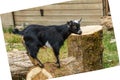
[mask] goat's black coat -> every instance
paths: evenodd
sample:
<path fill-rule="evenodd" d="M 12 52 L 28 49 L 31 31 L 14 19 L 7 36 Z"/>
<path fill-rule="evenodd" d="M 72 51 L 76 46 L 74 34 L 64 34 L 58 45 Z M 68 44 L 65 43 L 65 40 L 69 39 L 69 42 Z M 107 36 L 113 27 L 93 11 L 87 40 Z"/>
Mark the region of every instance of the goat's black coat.
<path fill-rule="evenodd" d="M 75 21 L 71 21 L 66 24 L 62 25 L 57 25 L 59 26 L 55 25 L 50 26 L 36 25 L 30 25 L 23 30 L 21 31 L 17 30 L 19 29 L 14 29 L 13 32 L 14 34 L 18 34 L 22 35 L 25 43 L 26 48 L 31 57 L 35 59 L 39 62 L 40 67 L 44 67 L 44 66 L 37 57 L 37 52 L 38 54 L 39 48 L 40 48 L 46 45 L 46 42 L 48 42 L 52 48 L 54 53 L 57 60 L 58 67 L 60 67 L 59 55 L 59 51 L 64 42 L 71 33 L 81 34 L 83 32 L 80 29 L 80 20 L 79 23 L 73 22 Z"/>

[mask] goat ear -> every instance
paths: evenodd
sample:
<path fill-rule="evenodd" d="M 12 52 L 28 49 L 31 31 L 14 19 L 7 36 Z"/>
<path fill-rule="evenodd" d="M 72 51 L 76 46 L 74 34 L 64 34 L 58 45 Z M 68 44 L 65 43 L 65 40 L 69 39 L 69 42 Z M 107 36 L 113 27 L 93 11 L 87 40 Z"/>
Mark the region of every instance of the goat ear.
<path fill-rule="evenodd" d="M 67 22 L 68 26 L 70 23 L 68 20 Z"/>
<path fill-rule="evenodd" d="M 70 25 L 71 25 L 71 21 L 68 21 L 67 24 Z"/>
<path fill-rule="evenodd" d="M 67 23 L 68 27 L 69 29 L 71 25 L 71 21 L 68 21 Z"/>
<path fill-rule="evenodd" d="M 82 20 L 82 17 L 79 21 L 79 24 Z"/>

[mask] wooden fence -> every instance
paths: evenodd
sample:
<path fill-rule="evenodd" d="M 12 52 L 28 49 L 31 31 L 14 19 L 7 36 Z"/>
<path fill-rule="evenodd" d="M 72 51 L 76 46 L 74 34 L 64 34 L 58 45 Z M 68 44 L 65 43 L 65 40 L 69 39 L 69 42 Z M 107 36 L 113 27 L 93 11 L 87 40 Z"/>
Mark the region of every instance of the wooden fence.
<path fill-rule="evenodd" d="M 76 19 L 75 20 L 82 18 L 83 20 L 81 24 L 83 25 L 81 26 L 89 25 L 100 24 L 100 19 L 103 15 L 104 14 L 103 7 L 103 1 L 105 0 L 72 0 L 72 1 L 56 4 L 45 6 L 29 9 L 18 11 L 11 13 L 13 17 L 12 18 L 13 20 L 12 21 L 14 26 L 24 24 L 24 23 L 33 24 L 50 25 L 62 24 L 66 23 L 66 21 L 72 20 Z"/>

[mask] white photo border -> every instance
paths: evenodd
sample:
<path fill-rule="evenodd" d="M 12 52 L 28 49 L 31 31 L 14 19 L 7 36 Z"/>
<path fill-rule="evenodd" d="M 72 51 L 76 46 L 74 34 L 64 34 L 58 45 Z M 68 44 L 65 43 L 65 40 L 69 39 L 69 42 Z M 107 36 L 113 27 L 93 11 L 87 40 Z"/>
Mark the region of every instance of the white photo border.
<path fill-rule="evenodd" d="M 63 77 L 55 78 L 49 80 L 120 80 L 119 73 L 120 75 L 120 67 L 119 65 L 117 66 L 105 69 L 98 70 L 84 73 L 77 74 Z M 19 10 L 30 8 L 46 5 L 50 4 L 55 3 L 66 1 L 70 1 L 68 0 L 1 0 L 0 3 L 0 14 L 6 13 Z M 3 35 L 1 19 L 0 17 L 0 38 L 1 36 L 0 43 L 0 55 L 1 53 L 0 58 L 0 80 L 13 80 L 11 79 L 10 68 L 8 62 L 7 52 L 6 51 L 4 39 Z M 116 39 L 117 43 L 117 47 L 119 56 L 120 58 L 120 11 L 119 9 L 120 5 L 120 1 L 118 0 L 109 0 L 111 13 L 112 14 L 112 18 L 115 34 Z"/>

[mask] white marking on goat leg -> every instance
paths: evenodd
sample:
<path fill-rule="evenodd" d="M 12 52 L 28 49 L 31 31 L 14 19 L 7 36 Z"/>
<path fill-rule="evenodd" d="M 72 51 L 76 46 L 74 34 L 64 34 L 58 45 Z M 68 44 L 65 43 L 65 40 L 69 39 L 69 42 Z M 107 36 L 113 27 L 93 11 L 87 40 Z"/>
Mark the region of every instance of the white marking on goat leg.
<path fill-rule="evenodd" d="M 71 26 L 67 25 L 68 28 L 71 28 L 69 27 Z"/>
<path fill-rule="evenodd" d="M 48 48 L 52 48 L 49 42 L 47 41 L 45 44 L 45 46 L 50 47 Z"/>

